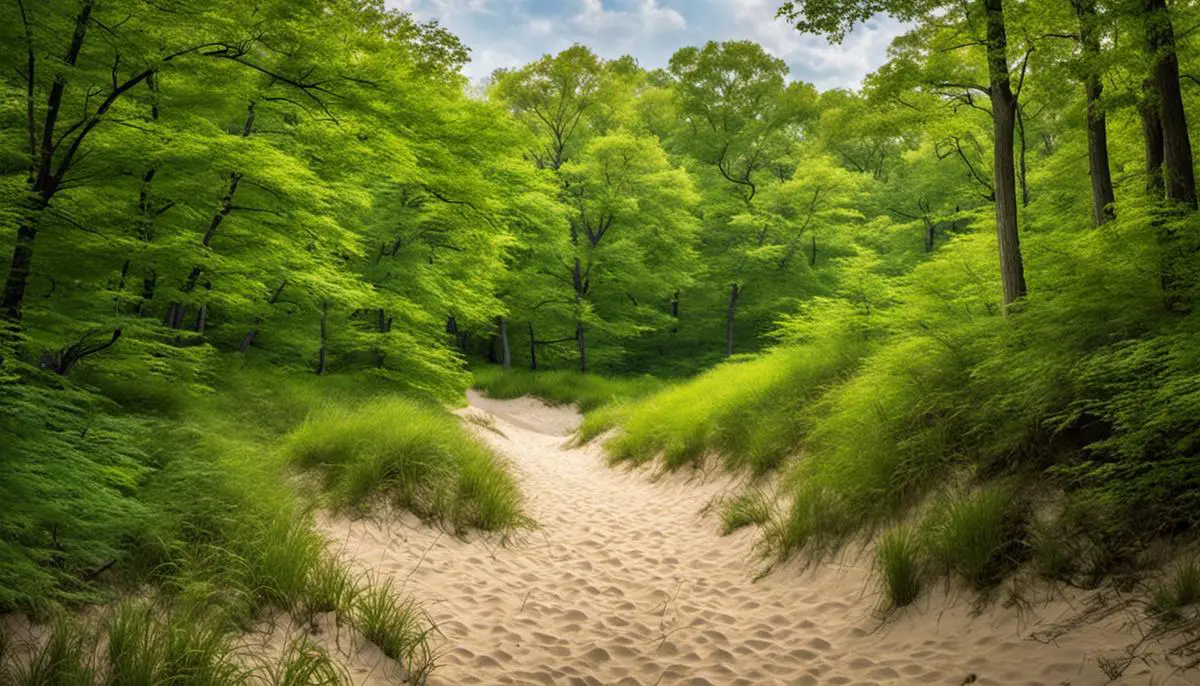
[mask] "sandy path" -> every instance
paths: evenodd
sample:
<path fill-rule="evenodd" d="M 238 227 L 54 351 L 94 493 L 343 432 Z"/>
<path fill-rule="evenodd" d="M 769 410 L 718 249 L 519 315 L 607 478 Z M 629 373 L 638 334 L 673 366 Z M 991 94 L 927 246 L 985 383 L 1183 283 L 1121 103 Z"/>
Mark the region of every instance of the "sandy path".
<path fill-rule="evenodd" d="M 720 538 L 714 518 L 697 515 L 723 487 L 721 483 L 687 484 L 677 477 L 652 483 L 644 473 L 631 474 L 606 467 L 598 447 L 565 448 L 566 437 L 579 419 L 570 409 L 551 408 L 533 400 L 495 401 L 472 394 L 467 412 L 494 419 L 494 431 L 479 430 L 480 436 L 510 460 L 539 530 L 507 548 L 485 540 L 463 541 L 408 522 L 327 521 L 323 525 L 331 537 L 344 543 L 346 554 L 383 574 L 392 574 L 423 602 L 440 626 L 442 658 L 432 684 L 963 684 L 974 673 L 978 684 L 1073 686 L 1108 683 L 1095 659 L 1132 640 L 1115 623 L 1072 632 L 1051 646 L 1027 638 L 1069 609 L 1063 602 L 1039 608 L 1040 620 L 1017 610 L 994 609 L 973 619 L 965 602 L 952 602 L 940 594 L 883 625 L 877 617 L 865 562 L 824 568 L 813 574 L 785 568 L 754 584 L 753 532 Z M 1190 679 L 1153 674 L 1136 664 L 1119 684 L 1190 683 Z"/>

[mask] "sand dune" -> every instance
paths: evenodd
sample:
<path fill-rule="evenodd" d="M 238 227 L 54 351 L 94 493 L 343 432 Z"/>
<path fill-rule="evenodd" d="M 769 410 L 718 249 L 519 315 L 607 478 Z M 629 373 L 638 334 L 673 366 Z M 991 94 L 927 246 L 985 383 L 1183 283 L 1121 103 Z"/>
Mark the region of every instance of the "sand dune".
<path fill-rule="evenodd" d="M 994 608 L 972 618 L 971 599 L 938 594 L 886 622 L 880 621 L 866 561 L 825 566 L 811 573 L 787 567 L 754 583 L 753 532 L 720 538 L 715 520 L 698 514 L 728 482 L 684 483 L 684 476 L 651 481 L 646 475 L 609 469 L 596 446 L 564 447 L 579 417 L 569 409 L 548 407 L 534 400 L 498 401 L 472 395 L 468 410 L 493 427 L 478 430 L 481 437 L 510 459 L 539 529 L 508 548 L 486 540 L 463 541 L 412 523 L 327 520 L 321 525 L 359 563 L 404 582 L 434 616 L 443 635 L 437 649 L 443 654 L 432 684 L 947 684 L 1084 685 L 1109 683 L 1095 658 L 1119 650 L 1134 639 L 1118 617 L 1068 633 L 1051 645 L 1031 639 L 1031 635 L 1077 610 L 1064 600 L 1035 604 L 1035 611 Z M 1190 684 L 1189 679 L 1135 664 L 1118 684 Z"/>

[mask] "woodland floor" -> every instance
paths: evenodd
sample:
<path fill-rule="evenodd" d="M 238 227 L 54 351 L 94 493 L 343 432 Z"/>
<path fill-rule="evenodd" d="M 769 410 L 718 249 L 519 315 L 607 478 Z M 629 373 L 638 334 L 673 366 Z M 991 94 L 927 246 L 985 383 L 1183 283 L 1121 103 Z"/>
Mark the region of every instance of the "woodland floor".
<path fill-rule="evenodd" d="M 1083 597 L 1043 596 L 1019 608 L 996 602 L 979 612 L 973 595 L 939 590 L 898 615 L 881 619 L 866 557 L 854 556 L 809 572 L 789 565 L 754 582 L 761 565 L 749 530 L 721 538 L 715 517 L 703 517 L 704 508 L 734 484 L 723 477 L 681 474 L 653 480 L 650 474 L 609 468 L 597 444 L 570 448 L 569 435 L 579 418 L 575 411 L 526 399 L 499 401 L 472 394 L 463 414 L 477 427 L 480 437 L 510 460 L 538 528 L 505 546 L 492 539 L 463 540 L 402 518 L 383 521 L 328 519 L 321 526 L 350 559 L 400 583 L 420 600 L 439 626 L 439 665 L 430 684 L 948 684 L 1079 686 L 1110 683 L 1096 661 L 1136 641 L 1136 629 L 1120 614 L 1046 641 L 1045 634 L 1080 611 Z M 1189 678 L 1134 662 L 1117 684 L 1187 684 Z M 358 684 L 387 683 L 388 674 L 361 660 L 354 668 Z"/>

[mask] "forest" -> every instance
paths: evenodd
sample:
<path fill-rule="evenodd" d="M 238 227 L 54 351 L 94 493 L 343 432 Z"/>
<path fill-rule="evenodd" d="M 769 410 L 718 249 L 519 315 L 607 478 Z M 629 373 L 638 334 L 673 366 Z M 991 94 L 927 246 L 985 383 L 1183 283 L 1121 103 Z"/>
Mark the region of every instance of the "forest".
<path fill-rule="evenodd" d="M 0 624 L 0 684 L 357 683 L 306 633 L 254 665 L 238 657 L 238 636 L 272 613 L 350 625 L 418 684 L 434 669 L 436 626 L 399 580 L 346 563 L 327 545 L 324 517 L 366 515 L 385 503 L 453 535 L 511 539 L 540 525 L 529 494 L 505 458 L 457 417 L 472 386 L 494 399 L 534 396 L 584 413 L 575 441 L 598 445 L 613 470 L 643 466 L 662 473 L 728 471 L 742 484 L 716 508 L 725 531 L 754 530 L 746 572 L 780 576 L 862 546 L 891 611 L 928 596 L 941 580 L 986 596 L 1007 583 L 1145 590 L 1149 614 L 1188 636 L 1200 625 L 1200 558 L 1190 558 L 1200 521 L 1200 231 L 1193 146 L 1200 116 L 1200 6 L 1183 0 L 800 0 L 773 4 L 794 29 L 835 41 L 882 12 L 909 23 L 859 89 L 817 90 L 757 43 L 733 40 L 681 48 L 660 68 L 580 44 L 473 83 L 461 73 L 472 51 L 444 27 L 367 0 L 0 0 L 0 572 L 0 615 L 50 627 L 36 647 L 17 645 L 13 621 Z M 80 607 L 107 607 L 97 625 Z"/>

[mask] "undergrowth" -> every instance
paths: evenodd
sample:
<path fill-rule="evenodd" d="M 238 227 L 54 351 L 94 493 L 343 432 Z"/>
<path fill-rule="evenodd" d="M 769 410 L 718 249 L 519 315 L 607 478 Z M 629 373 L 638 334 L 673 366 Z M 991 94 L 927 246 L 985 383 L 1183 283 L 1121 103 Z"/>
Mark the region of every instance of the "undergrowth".
<path fill-rule="evenodd" d="M 730 361 L 688 382 L 612 408 L 605 420 L 619 429 L 604 445 L 611 459 L 674 469 L 711 460 L 730 470 L 762 474 L 778 470 L 786 505 L 777 517 L 748 516 L 737 502 L 724 510 L 726 528 L 761 519 L 762 549 L 777 562 L 799 555 L 814 562 L 859 538 L 890 530 L 878 543 L 879 568 L 893 605 L 903 604 L 921 587 L 913 571 L 956 578 L 974 588 L 987 589 L 1027 562 L 1042 576 L 1087 586 L 1135 570 L 1154 541 L 1194 538 L 1200 509 L 1200 306 L 1165 311 L 1157 275 L 1159 252 L 1145 207 L 1132 202 L 1121 218 L 1097 232 L 1059 224 L 1031 228 L 1029 274 L 1040 287 L 1004 313 L 994 297 L 994 240 L 982 230 L 957 236 L 909 274 L 893 277 L 870 263 L 842 265 L 850 279 L 830 298 L 815 298 L 803 312 L 780 323 L 781 346 L 754 359 Z M 1178 225 L 1175 230 L 1197 243 L 1196 226 Z"/>
<path fill-rule="evenodd" d="M 233 638 L 262 616 L 285 611 L 304 624 L 327 612 L 365 632 L 367 624 L 356 600 L 377 587 L 330 553 L 325 540 L 313 526 L 310 503 L 300 502 L 286 476 L 289 463 L 285 437 L 314 413 L 326 418 L 346 416 L 346 411 L 388 391 L 370 379 L 290 378 L 262 368 L 227 369 L 219 385 L 183 384 L 150 373 L 135 379 L 92 370 L 73 385 L 0 383 L 0 391 L 19 404 L 51 403 L 43 408 L 58 413 L 53 423 L 23 427 L 6 464 L 14 469 L 0 484 L 0 611 L 26 611 L 48 629 L 29 651 L 13 649 L 20 637 L 8 636 L 0 683 L 37 684 L 109 683 L 129 684 L 349 683 L 341 672 L 309 646 L 297 646 L 283 661 L 249 668 L 232 658 Z M 476 446 L 463 462 L 475 468 L 452 485 L 458 520 L 490 528 L 507 520 L 494 504 L 516 494 L 489 454 Z M 373 637 L 404 657 L 404 667 L 412 676 L 429 672 L 428 618 L 389 586 L 386 592 L 411 609 L 411 626 L 371 626 Z M 457 456 L 472 448 L 448 416 L 425 409 Z M 146 599 L 121 601 L 94 623 L 78 613 L 78 603 L 106 600 L 116 595 Z M 49 450 L 57 456 L 44 469 L 36 466 Z M 419 407 L 414 403 L 395 400 L 394 408 Z M 407 423 L 413 416 L 403 413 L 394 420 Z"/>
<path fill-rule="evenodd" d="M 609 405 L 618 404 L 643 397 L 663 387 L 666 383 L 651 376 L 629 377 L 614 377 L 560 370 L 533 371 L 521 369 L 505 369 L 495 365 L 478 365 L 472 370 L 474 377 L 474 386 L 492 398 L 505 399 L 533 396 L 553 404 L 576 404 L 581 412 L 587 414 Z"/>
<path fill-rule="evenodd" d="M 491 531 L 506 531 L 523 525 L 518 489 L 500 459 L 463 430 L 455 419 L 442 409 L 399 397 L 377 399 L 353 408 L 328 409 L 317 413 L 288 437 L 286 451 L 292 461 L 303 468 L 320 470 L 336 507 L 365 509 L 383 499 L 426 519 L 448 523 L 458 530 L 476 528 Z"/>

